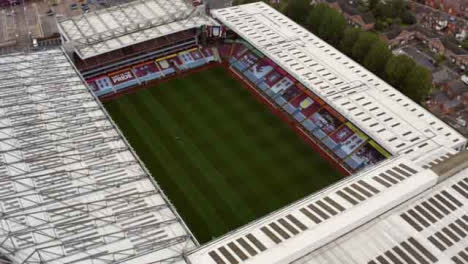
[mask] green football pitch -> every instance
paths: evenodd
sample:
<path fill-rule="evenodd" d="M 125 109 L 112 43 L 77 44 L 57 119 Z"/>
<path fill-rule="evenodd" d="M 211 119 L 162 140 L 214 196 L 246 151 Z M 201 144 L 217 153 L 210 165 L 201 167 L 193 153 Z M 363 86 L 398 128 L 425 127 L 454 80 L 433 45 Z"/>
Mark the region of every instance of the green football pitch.
<path fill-rule="evenodd" d="M 267 214 L 305 196 L 321 189 L 339 180 L 342 176 L 317 153 L 304 142 L 293 130 L 253 96 L 222 68 L 216 67 L 121 97 L 105 103 L 105 107 L 176 208 L 199 241 L 203 243 Z"/>

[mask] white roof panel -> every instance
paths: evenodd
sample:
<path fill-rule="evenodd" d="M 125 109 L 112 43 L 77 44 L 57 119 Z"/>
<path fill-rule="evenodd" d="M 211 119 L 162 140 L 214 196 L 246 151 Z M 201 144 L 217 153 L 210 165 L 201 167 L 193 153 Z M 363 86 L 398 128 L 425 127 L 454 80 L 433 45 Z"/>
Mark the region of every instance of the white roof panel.
<path fill-rule="evenodd" d="M 410 263 L 404 259 L 409 258 L 415 263 L 465 263 L 468 252 L 467 248 L 468 242 L 468 197 L 463 195 L 468 193 L 468 169 L 465 169 L 438 185 L 434 189 L 418 196 L 380 217 L 336 240 L 322 248 L 296 260 L 292 264 L 311 264 L 322 263 L 321 260 L 333 257 L 340 258 L 340 262 L 331 263 L 393 263 L 394 258 L 398 259 L 403 263 Z"/>
<path fill-rule="evenodd" d="M 29 54 L 16 54 L 0 57 L 0 254 L 8 257 L 16 263 L 165 263 L 184 263 L 183 254 L 188 250 L 195 248 L 197 243 L 182 220 L 109 117 L 99 102 L 92 94 L 61 50 L 50 50 Z"/>
<path fill-rule="evenodd" d="M 258 264 L 269 263 L 288 263 L 314 250 L 318 249 L 398 205 L 434 186 L 437 181 L 437 175 L 430 170 L 425 170 L 403 157 L 399 157 L 382 163 L 362 173 L 350 177 L 302 200 L 290 205 L 201 247 L 194 251 L 188 258 L 193 263 L 216 264 L 216 255 L 228 263 L 230 262 L 221 249 L 231 247 L 233 242 L 248 257 L 244 259 L 237 253 L 231 254 L 241 263 Z M 253 244 L 256 254 L 248 254 L 248 247 L 242 244 L 241 240 L 252 241 L 257 240 L 263 248 Z"/>
<path fill-rule="evenodd" d="M 70 42 L 74 45 L 76 53 L 83 59 L 85 59 L 138 43 L 188 29 L 205 25 L 217 25 L 215 21 L 203 13 L 202 7 L 194 8 L 187 0 L 138 0 L 127 3 L 91 12 L 75 17 L 65 19 L 58 22 L 59 28 L 66 41 Z"/>
<path fill-rule="evenodd" d="M 418 154 L 422 154 L 433 146 L 460 149 L 466 145 L 466 139 L 452 128 L 435 117 L 429 112 L 411 100 L 367 70 L 331 46 L 274 9 L 261 2 L 220 9 L 212 11 L 213 16 L 234 31 L 260 51 L 279 65 L 357 126 L 394 155 L 404 154 L 409 151 Z"/>
<path fill-rule="evenodd" d="M 440 184 L 436 182 L 441 179 L 429 168 L 455 155 L 457 151 L 465 148 L 466 139 L 420 106 L 338 51 L 264 3 L 260 2 L 211 11 L 213 16 L 237 33 L 261 52 L 274 61 L 393 154 L 393 158 L 341 181 L 321 191 L 249 224 L 197 249 L 189 255 L 189 260 L 194 263 L 214 264 L 219 263 L 294 263 L 298 264 L 313 263 L 386 263 L 388 256 L 382 254 L 402 254 L 401 263 L 435 263 L 439 257 L 445 263 L 464 246 L 466 241 L 458 243 L 459 247 L 454 247 L 452 252 L 441 254 L 431 253 L 434 249 L 424 238 L 436 228 L 441 229 L 446 223 L 442 221 L 422 234 L 416 235 L 415 228 L 400 216 L 402 208 L 414 207 L 423 197 L 432 196 L 441 201 L 454 198 L 457 204 L 445 205 L 456 211 L 459 206 L 457 217 L 461 217 L 468 205 L 468 184 L 467 169 L 460 175 Z M 418 203 L 414 210 L 426 214 Z M 459 182 L 458 191 L 451 185 L 455 180 Z M 431 220 L 437 222 L 434 217 L 424 220 L 424 224 Z M 412 210 L 410 219 L 414 220 Z"/>

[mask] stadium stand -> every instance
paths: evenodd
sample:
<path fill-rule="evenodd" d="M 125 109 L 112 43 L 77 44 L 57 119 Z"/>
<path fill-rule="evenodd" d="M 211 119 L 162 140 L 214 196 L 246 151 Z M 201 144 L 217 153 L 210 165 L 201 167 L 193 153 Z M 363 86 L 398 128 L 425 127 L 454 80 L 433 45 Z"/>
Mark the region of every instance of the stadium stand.
<path fill-rule="evenodd" d="M 125 89 L 135 87 L 145 83 L 170 76 L 179 72 L 186 71 L 200 67 L 207 64 L 218 60 L 209 46 L 201 49 L 198 48 L 194 48 L 155 59 L 157 60 L 146 61 L 136 65 L 132 65 L 127 68 L 117 70 L 119 71 L 112 72 L 96 77 L 86 79 L 88 85 L 97 96 L 108 96 L 119 92 Z"/>
<path fill-rule="evenodd" d="M 404 158 L 400 157 L 380 164 L 363 173 L 354 176 L 306 198 L 237 230 L 231 234 L 206 245 L 195 251 L 189 258 L 193 263 L 230 263 L 228 255 L 232 255 L 240 264 L 249 259 L 249 263 L 289 263 L 311 251 L 326 245 L 337 238 L 392 208 L 404 202 L 411 197 L 434 185 L 437 180 L 437 175 L 429 170 L 423 170 Z M 244 253 L 248 252 L 247 247 L 240 242 L 249 240 L 250 247 L 255 248 L 255 253 L 246 254 L 247 258 L 243 259 L 237 254 L 231 251 L 233 244 L 242 249 Z M 227 253 L 223 253 L 222 248 L 230 248 Z M 264 247 L 254 246 L 255 241 Z M 344 261 L 331 263 L 353 263 Z M 367 263 L 361 260 L 356 263 Z M 215 261 L 218 256 L 221 260 Z"/>
<path fill-rule="evenodd" d="M 61 50 L 55 49 L 27 54 L 18 53 L 0 57 L 0 181 L 0 262 L 4 261 L 3 254 L 15 263 L 186 263 L 182 255 L 196 247 L 197 242 L 157 184 L 120 133 L 95 96 L 87 89 L 75 68 Z"/>
<path fill-rule="evenodd" d="M 75 63 L 85 77 L 94 76 L 98 74 L 119 69 L 126 66 L 159 57 L 166 56 L 173 53 L 194 47 L 196 47 L 196 40 L 193 30 L 176 33 L 172 38 L 161 38 L 154 40 L 150 40 L 144 43 L 135 45 L 130 48 L 116 50 L 84 60 L 82 60 L 74 53 Z"/>
<path fill-rule="evenodd" d="M 114 71 L 131 65 L 191 48 L 197 46 L 197 36 L 204 26 L 217 26 L 216 22 L 204 13 L 204 5 L 194 7 L 189 1 L 181 0 L 139 0 L 83 14 L 79 16 L 63 19 L 58 22 L 58 26 L 67 47 L 73 52 L 76 66 L 82 73 L 85 78 L 94 77 L 105 72 Z"/>
<path fill-rule="evenodd" d="M 230 59 L 231 67 L 244 75 L 244 71 L 257 62 L 259 58 L 268 57 L 275 65 L 275 72 L 284 77 L 272 85 L 261 84 L 257 87 L 271 87 L 265 92 L 275 99 L 294 83 L 298 83 L 305 88 L 305 93 L 319 98 L 332 109 L 377 143 L 392 155 L 404 154 L 414 158 L 442 147 L 447 147 L 459 150 L 466 148 L 466 140 L 457 132 L 396 90 L 325 42 L 321 40 L 266 4 L 256 3 L 228 8 L 213 10 L 212 15 L 228 28 L 237 33 L 243 40 L 244 47 L 236 45 Z M 270 18 L 276 19 L 278 23 L 272 24 Z"/>
<path fill-rule="evenodd" d="M 230 56 L 232 45 L 228 43 L 221 43 L 216 46 L 217 49 L 221 58 L 224 59 L 228 59 Z"/>
<path fill-rule="evenodd" d="M 328 104 L 307 88 L 270 59 L 260 54 L 262 53 L 253 47 L 242 43 L 233 43 L 231 48 L 232 56 L 228 58 L 231 69 L 235 71 L 262 93 L 265 99 L 272 103 L 289 115 L 306 131 L 315 139 L 315 143 L 319 145 L 343 167 L 351 173 L 373 165 L 391 156 L 388 152 L 361 131 L 348 120 L 338 113 Z"/>
<path fill-rule="evenodd" d="M 142 82 L 151 80 L 156 79 L 162 76 L 162 74 L 159 68 L 158 68 L 154 62 L 147 62 L 139 65 L 137 65 L 133 67 L 136 77 L 142 81 Z"/>
<path fill-rule="evenodd" d="M 100 77 L 91 79 L 87 81 L 89 87 L 90 87 L 94 94 L 98 96 L 106 94 L 114 91 L 112 83 L 109 77 L 107 76 L 102 76 Z"/>
<path fill-rule="evenodd" d="M 223 29 L 211 18 L 204 13 L 204 6 L 197 4 L 197 8 L 184 0 L 173 1 L 163 0 L 140 0 L 119 5 L 74 17 L 62 19 L 57 23 L 65 42 L 64 46 L 70 50 L 74 63 L 96 95 L 108 97 L 134 87 L 184 71 L 190 70 L 218 60 L 211 47 L 199 45 L 200 34 L 214 35 L 213 31 L 217 32 L 217 37 L 221 36 Z"/>
<path fill-rule="evenodd" d="M 387 161 L 282 209 L 237 230 L 194 251 L 188 258 L 194 263 L 266 263 L 288 263 L 301 264 L 324 263 L 364 263 L 368 264 L 387 263 L 465 263 L 468 238 L 468 152 L 464 151 L 448 159 L 427 170 L 401 157 Z M 461 167 L 445 180 L 441 179 L 444 169 L 457 167 L 453 160 L 461 163 Z"/>
<path fill-rule="evenodd" d="M 268 264 L 357 263 L 373 264 L 400 263 L 468 263 L 468 156 L 466 138 L 368 71 L 286 17 L 262 2 L 214 10 L 207 17 L 198 1 L 195 7 L 182 0 L 139 0 L 58 21 L 67 51 L 55 49 L 27 54 L 18 53 L 0 58 L 0 263 L 83 263 Z M 333 185 L 269 214 L 204 245 L 200 246 L 169 201 L 105 111 L 98 99 L 128 90 L 214 62 L 219 62 L 221 57 L 225 66 L 264 100 L 286 115 L 323 150 L 353 174 Z M 199 34 L 204 29 L 215 39 L 224 34 L 239 37 L 204 45 L 199 44 Z"/>
<path fill-rule="evenodd" d="M 466 139 L 447 125 L 371 73 L 266 4 L 260 2 L 211 11 L 213 16 L 250 44 L 244 45 L 234 44 L 229 59 L 230 69 L 255 86 L 264 97 L 291 115 L 352 169 L 366 168 L 342 181 L 240 228 L 197 249 L 188 256 L 192 263 L 220 264 L 235 263 L 293 263 L 298 264 L 321 263 L 358 263 L 375 264 L 398 263 L 466 263 L 468 256 L 468 155 L 466 148 Z M 386 152 L 392 156 L 387 159 Z"/>
<path fill-rule="evenodd" d="M 300 258 L 291 263 L 298 264 L 320 263 L 322 261 L 328 261 L 332 263 L 349 263 L 353 261 L 366 264 L 385 263 L 466 263 L 467 259 L 467 250 L 468 218 L 467 214 L 468 182 L 468 170 L 465 169 L 438 185 L 429 192 L 412 199 L 406 203 L 397 207 L 362 227 L 356 229 L 317 251 Z M 357 243 L 361 247 L 355 247 Z"/>
<path fill-rule="evenodd" d="M 367 131 L 361 128 L 362 123 L 354 116 L 350 117 L 347 111 L 336 111 L 334 103 L 329 102 L 329 98 L 311 88 L 304 78 L 297 78 L 295 71 L 289 73 L 290 67 L 282 62 L 278 63 L 264 54 L 266 50 L 250 45 L 248 39 L 232 40 L 226 39 L 224 43 L 200 48 L 196 47 L 159 57 L 153 61 L 148 61 L 125 68 L 117 67 L 118 71 L 111 71 L 97 78 L 87 78 L 89 84 L 98 96 L 109 96 L 129 88 L 135 87 L 148 82 L 169 76 L 204 65 L 216 59 L 213 53 L 218 53 L 230 66 L 234 70 L 247 81 L 253 85 L 272 103 L 276 105 L 295 120 L 314 140 L 315 144 L 319 146 L 330 156 L 350 173 L 355 172 L 378 163 L 396 153 L 383 144 L 398 140 L 398 137 L 382 142 L 375 141 L 371 135 L 375 135 L 375 129 Z M 336 76 L 329 78 L 330 73 L 320 73 L 327 70 L 326 64 L 315 70 L 323 75 L 324 80 L 318 80 L 318 77 L 309 78 L 308 81 L 317 79 L 313 86 L 326 82 L 337 87 L 347 93 L 354 93 L 358 90 L 362 90 L 360 82 L 353 81 L 347 84 Z M 402 139 L 411 143 L 420 143 L 417 149 L 421 146 L 425 149 L 435 149 L 434 142 L 422 142 L 422 137 L 413 137 L 409 139 Z M 370 127 L 379 127 L 378 134 L 388 130 L 399 131 L 399 121 L 388 125 L 371 124 Z M 142 64 L 151 68 L 154 73 L 142 75 L 141 71 L 134 68 Z M 377 117 L 381 116 L 385 117 L 384 122 L 395 120 L 391 113 L 378 113 Z M 372 116 L 363 111 L 356 116 L 363 116 L 367 122 Z M 107 78 L 118 81 L 111 81 L 110 86 L 102 87 L 102 82 L 106 83 Z M 406 131 L 404 136 L 413 135 L 411 131 Z M 407 142 L 399 143 L 398 148 L 405 146 Z M 374 111 L 379 108 L 371 107 L 370 112 Z M 306 55 L 301 55 L 303 62 Z M 318 63 L 314 63 L 314 67 L 318 67 Z M 338 95 L 333 92 L 334 98 Z M 304 74 L 310 76 L 311 72 Z M 455 131 L 453 135 L 458 136 Z M 415 151 L 412 149 L 405 151 Z"/>

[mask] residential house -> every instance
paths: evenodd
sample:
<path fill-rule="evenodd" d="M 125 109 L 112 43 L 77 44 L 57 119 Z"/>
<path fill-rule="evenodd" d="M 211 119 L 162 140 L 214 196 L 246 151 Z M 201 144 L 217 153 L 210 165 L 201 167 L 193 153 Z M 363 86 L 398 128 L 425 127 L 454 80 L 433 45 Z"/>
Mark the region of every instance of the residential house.
<path fill-rule="evenodd" d="M 432 111 L 442 111 L 442 106 L 446 103 L 450 101 L 450 100 L 444 91 L 441 91 L 431 94 L 430 98 L 426 103 L 427 107 Z"/>
<path fill-rule="evenodd" d="M 468 107 L 468 92 L 464 92 L 466 93 L 463 93 L 462 98 L 463 96 L 462 100 L 463 98 L 463 105 L 466 107 Z"/>
<path fill-rule="evenodd" d="M 458 113 L 456 112 L 463 109 L 466 107 L 465 103 L 465 99 L 468 99 L 464 97 L 468 94 L 468 86 L 459 80 L 454 80 L 444 85 L 442 90 L 431 95 L 430 99 L 427 103 L 428 108 L 432 111 L 439 111 L 445 114 L 452 115 Z"/>
<path fill-rule="evenodd" d="M 459 44 L 452 38 L 447 36 L 447 37 L 442 38 L 441 40 L 445 48 L 445 53 L 444 53 L 447 59 L 448 59 L 453 63 L 457 65 L 460 69 L 464 70 L 468 68 L 468 51 L 459 46 Z"/>
<path fill-rule="evenodd" d="M 468 32 L 468 26 L 464 19 L 457 18 L 447 12 L 441 12 L 434 9 L 430 7 L 436 4 L 429 3 L 426 5 L 419 4 L 415 2 L 411 2 L 410 6 L 414 14 L 419 25 L 421 25 L 426 28 L 436 30 L 442 34 L 446 35 L 450 35 L 456 37 L 459 41 L 463 40 L 466 36 Z M 463 5 L 463 1 L 468 1 L 468 0 L 460 0 L 462 4 L 458 9 L 458 13 L 462 14 L 467 12 L 466 5 Z M 466 14 L 460 16 L 463 17 L 468 18 Z"/>
<path fill-rule="evenodd" d="M 430 13 L 431 13 L 431 9 L 428 7 L 424 5 L 418 4 L 414 2 L 410 2 L 410 7 L 418 22 L 418 24 L 428 27 L 430 25 L 425 24 L 425 21 L 427 21 Z"/>
<path fill-rule="evenodd" d="M 388 46 L 392 49 L 401 46 L 406 45 L 410 40 L 414 39 L 415 33 L 416 32 L 405 30 L 407 29 L 402 29 L 402 28 L 398 26 L 392 28 L 380 36 L 390 45 Z"/>
<path fill-rule="evenodd" d="M 358 10 L 358 5 L 357 0 L 324 0 L 330 7 L 335 9 L 342 13 L 347 20 L 350 25 L 356 26 L 361 28 L 366 31 L 374 28 L 375 20 L 374 16 L 370 12 L 362 13 Z"/>
<path fill-rule="evenodd" d="M 432 76 L 433 84 L 436 86 L 446 85 L 448 83 L 454 80 L 458 77 L 456 73 L 445 67 L 441 67 L 443 68 L 433 73 L 432 72 Z"/>
<path fill-rule="evenodd" d="M 463 94 L 468 92 L 468 85 L 467 85 L 463 82 L 460 80 L 453 80 L 445 85 L 443 89 L 443 90 L 451 100 L 452 99 L 459 97 L 460 101 L 462 100 L 461 98 Z"/>
<path fill-rule="evenodd" d="M 463 127 L 467 127 L 468 129 L 468 111 L 459 111 L 461 112 L 457 113 L 457 118 L 456 118 L 458 125 L 462 126 Z"/>
<path fill-rule="evenodd" d="M 446 13 L 447 13 L 452 16 L 468 17 L 468 0 L 424 0 L 424 3 L 432 8 L 441 10 Z"/>
<path fill-rule="evenodd" d="M 456 114 L 456 112 L 464 108 L 463 107 L 462 101 L 456 98 L 455 98 L 444 103 L 441 108 L 443 113 L 448 115 L 452 115 Z"/>
<path fill-rule="evenodd" d="M 419 25 L 414 25 L 412 26 L 407 28 L 408 31 L 414 31 L 415 33 L 415 38 L 423 42 L 432 52 L 437 53 L 443 55 L 445 52 L 445 48 L 441 40 L 439 35 Z"/>
<path fill-rule="evenodd" d="M 449 21 L 450 17 L 449 16 L 445 14 L 435 13 L 434 15 L 433 13 L 434 21 L 434 26 L 433 28 L 439 31 L 450 30 L 449 27 Z M 452 25 L 451 23 L 450 25 Z M 437 16 L 434 16 L 435 15 Z"/>
<path fill-rule="evenodd" d="M 440 55 L 444 55 L 450 62 L 456 65 L 463 70 L 468 69 L 468 51 L 464 49 L 459 45 L 454 37 L 448 36 L 442 36 L 419 25 L 414 25 L 403 29 L 395 28 L 383 34 L 381 37 L 388 42 L 389 46 L 392 48 L 405 45 L 409 41 L 413 39 L 421 41 L 425 45 L 433 52 Z"/>

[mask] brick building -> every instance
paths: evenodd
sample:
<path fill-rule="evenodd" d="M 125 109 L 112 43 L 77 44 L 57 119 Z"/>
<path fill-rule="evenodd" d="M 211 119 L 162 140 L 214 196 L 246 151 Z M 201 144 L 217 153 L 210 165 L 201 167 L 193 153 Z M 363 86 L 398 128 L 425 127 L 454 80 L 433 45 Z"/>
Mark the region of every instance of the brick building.
<path fill-rule="evenodd" d="M 370 30 L 374 28 L 375 20 L 374 16 L 370 12 L 362 13 L 358 10 L 358 5 L 357 1 L 335 0 L 327 0 L 323 1 L 316 1 L 319 2 L 323 2 L 327 4 L 332 8 L 337 10 L 343 14 L 349 24 L 355 26 L 359 27 L 366 31 Z"/>
<path fill-rule="evenodd" d="M 453 63 L 457 65 L 460 69 L 464 70 L 468 68 L 468 51 L 460 47 L 455 40 L 450 37 L 445 37 L 441 39 L 441 40 L 445 48 L 445 50 L 444 54 L 448 60 Z"/>
<path fill-rule="evenodd" d="M 424 3 L 429 6 L 433 8 L 441 10 L 453 16 L 468 17 L 468 0 L 425 0 Z"/>

